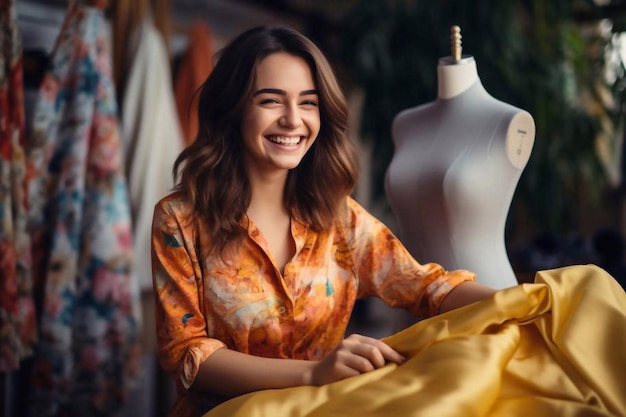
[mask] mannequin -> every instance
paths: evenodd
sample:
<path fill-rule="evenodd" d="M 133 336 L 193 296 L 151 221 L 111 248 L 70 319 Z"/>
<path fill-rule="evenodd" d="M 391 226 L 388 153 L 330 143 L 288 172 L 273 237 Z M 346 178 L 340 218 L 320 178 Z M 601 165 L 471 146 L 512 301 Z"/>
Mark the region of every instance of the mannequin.
<path fill-rule="evenodd" d="M 478 282 L 499 289 L 510 287 L 518 283 L 508 258 L 504 240 L 505 223 L 515 189 L 532 151 L 535 134 L 534 120 L 529 113 L 497 100 L 488 94 L 480 82 L 474 57 L 460 55 L 460 28 L 452 27 L 452 55 L 440 59 L 438 65 L 438 99 L 430 103 L 402 111 L 393 121 L 392 130 L 395 152 L 385 178 L 386 195 L 399 225 L 399 236 L 407 248 L 418 261 L 438 262 L 448 269 L 468 269 L 476 272 Z"/>

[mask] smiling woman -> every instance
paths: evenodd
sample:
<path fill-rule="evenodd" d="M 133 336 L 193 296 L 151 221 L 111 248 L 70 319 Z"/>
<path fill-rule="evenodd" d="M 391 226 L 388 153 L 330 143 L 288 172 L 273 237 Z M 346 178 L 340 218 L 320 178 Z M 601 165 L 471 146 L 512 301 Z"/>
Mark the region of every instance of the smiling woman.
<path fill-rule="evenodd" d="M 619 349 L 626 341 L 616 336 L 626 323 L 626 295 L 606 272 L 591 266 L 538 273 L 536 285 L 514 287 L 497 292 L 476 282 L 474 273 L 464 270 L 448 271 L 436 263 L 419 264 L 388 228 L 349 197 L 356 177 L 355 154 L 347 134 L 346 102 L 320 49 L 301 34 L 288 28 L 262 27 L 245 32 L 226 47 L 200 92 L 200 132 L 195 142 L 178 157 L 174 171 L 182 176 L 174 192 L 155 205 L 152 234 L 152 259 L 160 365 L 177 379 L 179 395 L 171 416 L 210 416 L 451 415 L 530 415 L 539 410 L 542 415 L 608 415 L 602 411 L 626 412 L 625 394 L 618 382 L 626 370 L 626 360 Z M 390 338 L 380 340 L 357 334 L 344 336 L 357 298 L 376 297 L 392 307 L 402 308 L 426 320 Z M 607 384 L 590 394 L 578 383 L 583 373 L 589 388 Z M 597 327 L 597 317 L 611 325 Z M 610 342 L 587 343 L 592 328 L 593 340 Z"/>
<path fill-rule="evenodd" d="M 174 176 L 180 176 L 175 192 L 161 200 L 155 208 L 152 233 L 153 273 L 156 295 L 157 332 L 160 364 L 177 378 L 180 395 L 172 414 L 178 416 L 199 415 L 224 398 L 264 389 L 326 384 L 383 367 L 387 363 L 402 363 L 404 358 L 382 341 L 361 335 L 344 336 L 356 298 L 375 296 L 392 306 L 404 308 L 421 317 L 481 299 L 494 291 L 473 282 L 475 275 L 467 271 L 445 271 L 439 264 L 419 264 L 385 226 L 350 198 L 357 176 L 355 151 L 347 133 L 347 106 L 327 59 L 311 41 L 293 29 L 260 27 L 243 33 L 224 49 L 200 92 L 198 112 L 200 127 L 196 141 L 179 155 L 174 167 Z"/>

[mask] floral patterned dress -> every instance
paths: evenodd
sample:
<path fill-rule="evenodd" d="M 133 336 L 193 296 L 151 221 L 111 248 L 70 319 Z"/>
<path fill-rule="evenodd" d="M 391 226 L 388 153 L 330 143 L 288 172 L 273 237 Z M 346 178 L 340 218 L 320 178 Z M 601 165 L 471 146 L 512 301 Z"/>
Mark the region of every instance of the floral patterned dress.
<path fill-rule="evenodd" d="M 29 202 L 27 196 L 28 175 L 27 162 L 25 155 L 25 132 L 22 72 L 22 48 L 13 1 L 3 0 L 0 5 L 0 258 L 0 373 L 14 370 L 19 367 L 20 361 L 32 353 L 32 347 L 36 340 L 35 309 L 32 294 L 33 279 L 32 274 L 31 240 L 27 230 L 27 218 Z"/>
<path fill-rule="evenodd" d="M 86 416 L 114 415 L 122 409 L 129 385 L 137 371 L 139 356 L 139 298 L 137 284 L 131 278 L 132 248 L 131 222 L 127 183 L 123 174 L 121 144 L 114 85 L 112 80 L 108 30 L 103 9 L 108 1 L 85 1 L 71 3 L 51 57 L 50 66 L 43 79 L 34 112 L 33 133 L 29 140 L 29 154 L 35 174 L 29 190 L 32 196 L 44 196 L 43 205 L 31 207 L 31 225 L 34 236 L 43 236 L 34 249 L 36 258 L 43 260 L 40 336 L 35 355 L 29 404 L 31 414 L 39 416 L 66 415 Z"/>

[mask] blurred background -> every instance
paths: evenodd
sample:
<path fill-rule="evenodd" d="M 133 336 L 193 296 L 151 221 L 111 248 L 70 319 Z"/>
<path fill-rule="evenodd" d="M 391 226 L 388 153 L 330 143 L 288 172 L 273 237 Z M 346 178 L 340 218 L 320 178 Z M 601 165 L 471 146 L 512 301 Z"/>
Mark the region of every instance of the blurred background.
<path fill-rule="evenodd" d="M 623 191 L 624 82 L 626 0 L 514 0 L 505 3 L 493 0 L 427 2 L 423 1 L 346 0 L 330 1 L 280 0 L 262 1 L 152 0 L 151 9 L 158 27 L 168 41 L 173 78 L 187 47 L 189 28 L 200 19 L 209 26 L 215 51 L 240 31 L 259 24 L 287 24 L 302 30 L 320 46 L 334 65 L 351 104 L 352 114 L 351 130 L 362 151 L 362 176 L 356 198 L 393 228 L 394 221 L 385 198 L 382 179 L 393 153 L 390 126 L 394 116 L 401 110 L 436 99 L 436 65 L 439 58 L 450 54 L 449 27 L 455 24 L 461 26 L 464 54 L 475 56 L 482 84 L 495 98 L 531 112 L 538 129 L 533 152 L 518 186 L 509 215 L 506 240 L 511 259 L 522 280 L 528 279 L 524 274 L 539 269 L 593 260 L 610 240 L 612 247 L 621 246 L 621 236 L 626 232 Z M 142 14 L 139 4 L 121 7 L 113 1 L 111 16 L 127 15 L 125 31 L 130 32 Z M 119 30 L 116 54 L 123 56 L 121 43 L 128 37 Z M 118 61 L 117 89 L 123 90 L 124 77 Z"/>
<path fill-rule="evenodd" d="M 394 222 L 384 197 L 383 177 L 394 150 L 389 131 L 394 116 L 401 110 L 436 99 L 436 65 L 439 58 L 450 54 L 449 29 L 454 23 L 462 28 L 463 53 L 476 57 L 481 82 L 494 97 L 532 113 L 537 126 L 536 143 L 514 198 L 507 226 L 507 240 L 513 261 L 520 272 L 567 263 L 584 254 L 587 240 L 610 229 L 619 234 L 625 232 L 623 203 L 624 78 L 626 1 L 593 0 L 511 1 L 504 3 L 493 0 L 427 2 L 423 1 L 344 0 L 330 1 L 282 0 L 255 1 L 183 0 L 145 0 L 133 2 L 111 1 L 107 11 L 113 25 L 114 74 L 119 97 L 123 97 L 128 67 L 131 34 L 149 12 L 166 42 L 173 80 L 189 46 L 193 25 L 201 22 L 208 29 L 207 58 L 239 32 L 260 24 L 287 24 L 299 29 L 315 40 L 333 63 L 352 106 L 352 132 L 362 151 L 362 178 L 356 197 L 391 226 Z M 51 50 L 64 15 L 66 1 L 20 0 L 16 2 L 26 57 L 40 57 Z M 26 87 L 37 86 L 36 68 L 31 74 L 26 66 Z"/>
<path fill-rule="evenodd" d="M 95 2 L 104 8 L 110 28 L 112 74 L 122 116 L 134 57 L 141 46 L 136 34 L 147 20 L 157 29 L 164 53 L 165 86 L 172 92 L 159 96 L 177 106 L 176 123 L 180 123 L 180 146 L 185 146 L 194 135 L 194 123 L 188 112 L 192 93 L 211 71 L 213 54 L 241 31 L 262 24 L 283 24 L 297 28 L 314 40 L 333 64 L 351 106 L 350 130 L 361 152 L 361 178 L 354 197 L 394 230 L 396 224 L 385 196 L 383 180 L 394 150 L 389 128 L 397 112 L 437 99 L 437 60 L 450 54 L 450 26 L 461 26 L 463 53 L 475 57 L 481 82 L 493 97 L 528 111 L 534 118 L 537 130 L 533 152 L 519 182 L 508 216 L 505 239 L 507 250 L 519 282 L 531 282 L 535 270 L 580 263 L 597 263 L 624 283 L 624 236 L 626 232 L 625 146 L 626 132 L 626 0 L 394 0 L 114 0 Z M 27 131 L 42 80 L 68 7 L 68 0 L 15 0 L 17 19 L 23 47 L 25 115 Z M 140 284 L 143 325 L 142 380 L 134 387 L 127 406 L 109 415 L 164 416 L 172 397 L 172 383 L 159 371 L 154 355 L 151 286 Z M 387 334 L 404 326 L 407 319 L 375 303 L 360 302 L 356 308 L 353 330 L 374 334 Z M 0 417 L 20 416 L 24 398 L 23 367 L 3 374 Z M 146 69 L 146 79 L 158 68 Z"/>

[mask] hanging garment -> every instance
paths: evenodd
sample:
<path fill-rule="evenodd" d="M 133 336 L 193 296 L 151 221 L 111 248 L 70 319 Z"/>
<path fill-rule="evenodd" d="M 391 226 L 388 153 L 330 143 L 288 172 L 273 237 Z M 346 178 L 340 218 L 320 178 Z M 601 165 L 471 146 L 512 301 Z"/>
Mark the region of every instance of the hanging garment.
<path fill-rule="evenodd" d="M 21 36 L 18 29 L 15 8 L 12 0 L 3 0 L 0 6 L 0 179 L 0 373 L 18 369 L 20 361 L 32 353 L 32 347 L 36 340 L 36 327 L 34 301 L 32 295 L 32 269 L 31 240 L 27 228 L 28 203 L 27 194 L 28 181 L 25 148 L 22 54 Z"/>
<path fill-rule="evenodd" d="M 138 287 L 131 277 L 132 239 L 127 183 L 124 177 L 115 92 L 111 76 L 108 28 L 103 11 L 106 1 L 73 1 L 70 6 L 50 59 L 50 68 L 45 74 L 35 106 L 29 154 L 38 170 L 36 183 L 31 189 L 32 194 L 43 193 L 46 199 L 39 218 L 33 221 L 48 238 L 47 244 L 37 248 L 38 258 L 45 259 L 39 341 L 35 355 L 29 405 L 33 416 L 112 416 L 122 408 L 129 385 L 137 371 L 139 352 L 137 339 L 140 325 Z"/>
<path fill-rule="evenodd" d="M 538 272 L 533 283 L 502 290 L 486 300 L 422 321 L 386 339 L 386 343 L 409 359 L 401 365 L 391 364 L 377 370 L 321 387 L 301 387 L 257 392 L 235 398 L 206 413 L 204 417 L 343 417 L 347 416 L 372 417 L 433 417 L 483 416 L 498 417 L 532 416 L 587 417 L 626 417 L 626 293 L 610 275 L 595 266 L 575 266 Z"/>
<path fill-rule="evenodd" d="M 195 21 L 191 27 L 189 34 L 189 42 L 188 47 L 181 59 L 174 85 L 176 101 L 176 106 L 183 133 L 185 144 L 189 146 L 195 139 L 198 132 L 198 97 L 196 93 L 212 70 L 213 66 L 213 47 L 212 34 L 207 24 L 201 21 Z"/>
<path fill-rule="evenodd" d="M 122 131 L 126 172 L 129 184 L 133 224 L 134 250 L 134 272 L 138 278 L 141 288 L 152 291 L 151 251 L 151 242 L 152 218 L 155 204 L 172 190 L 173 185 L 172 170 L 175 159 L 182 150 L 183 142 L 180 126 L 175 109 L 170 66 L 164 40 L 150 18 L 146 18 L 133 34 L 134 47 L 130 47 L 132 61 L 123 100 Z"/>

